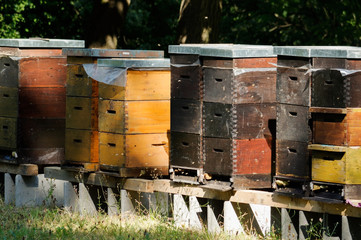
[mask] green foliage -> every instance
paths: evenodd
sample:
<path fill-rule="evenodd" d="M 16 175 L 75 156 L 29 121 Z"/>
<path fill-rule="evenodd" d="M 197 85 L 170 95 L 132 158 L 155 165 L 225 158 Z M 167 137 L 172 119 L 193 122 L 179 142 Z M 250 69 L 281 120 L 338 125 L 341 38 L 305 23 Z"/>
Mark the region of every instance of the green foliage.
<path fill-rule="evenodd" d="M 353 0 L 331 1 L 321 0 L 282 0 L 278 1 L 266 0 L 246 0 L 242 1 L 232 0 L 223 0 L 223 16 L 221 24 L 221 34 L 222 42 L 257 44 L 288 45 L 351 45 L 358 46 L 361 38 L 361 21 L 359 13 L 361 9 L 361 3 Z"/>
<path fill-rule="evenodd" d="M 205 231 L 195 231 L 187 229 L 179 228 L 167 221 L 154 214 L 152 217 L 148 215 L 137 215 L 129 216 L 122 222 L 119 217 L 111 217 L 100 213 L 94 216 L 83 216 L 56 208 L 52 209 L 40 208 L 16 208 L 12 206 L 6 206 L 0 199 L 0 239 L 100 239 L 165 239 L 185 239 L 189 240 L 206 239 L 230 240 L 231 239 L 260 239 L 256 236 L 247 236 L 243 235 L 237 236 L 230 236 L 223 233 L 217 234 L 211 234 Z"/>
<path fill-rule="evenodd" d="M 152 1 L 132 0 L 126 17 L 125 30 L 125 44 L 126 48 L 135 49 L 152 49 L 167 50 L 169 44 L 177 44 L 176 30 L 179 10 L 181 0 L 158 0 Z"/>
<path fill-rule="evenodd" d="M 359 46 L 361 38 L 361 2 L 354 0 L 329 1 L 325 0 L 281 0 L 277 1 L 269 0 L 222 0 L 223 9 L 221 23 L 220 42 L 258 44 L 287 45 L 348 45 Z M 0 0 L 0 38 L 22 38 L 33 37 L 56 38 L 85 39 L 87 26 L 95 1 L 77 0 L 62 1 L 54 0 Z M 125 34 L 119 45 L 121 48 L 138 49 L 154 49 L 167 50 L 167 46 L 171 44 L 177 44 L 177 25 L 181 0 L 160 0 L 150 1 L 132 0 L 126 17 Z"/>
<path fill-rule="evenodd" d="M 61 38 L 80 39 L 84 37 L 84 31 L 82 27 L 86 21 L 86 17 L 92 9 L 92 4 L 85 0 L 62 1 L 42 0 L 15 0 L 11 1 L 5 0 L 0 0 L 0 38 L 24 38 L 33 37 L 56 38 Z"/>

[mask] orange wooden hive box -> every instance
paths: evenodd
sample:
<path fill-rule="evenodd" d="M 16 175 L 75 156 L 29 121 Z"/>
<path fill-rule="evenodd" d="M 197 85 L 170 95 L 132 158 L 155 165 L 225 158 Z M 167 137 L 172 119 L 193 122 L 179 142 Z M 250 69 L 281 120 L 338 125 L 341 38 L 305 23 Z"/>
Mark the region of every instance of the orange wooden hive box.
<path fill-rule="evenodd" d="M 121 176 L 140 176 L 144 174 L 153 176 L 162 175 L 168 175 L 169 157 L 168 151 L 170 123 L 170 80 L 169 59 L 160 58 L 156 59 L 151 59 L 102 59 L 98 60 L 98 66 L 102 67 L 117 68 L 122 68 L 124 71 L 123 79 L 113 84 L 99 84 L 99 117 L 98 121 L 99 131 L 99 157 L 100 169 L 104 171 L 114 171 L 119 172 Z"/>
<path fill-rule="evenodd" d="M 99 59 L 107 59 L 115 57 L 122 58 L 158 58 L 164 55 L 163 51 L 137 50 L 105 49 L 82 49 L 74 48 L 72 49 L 64 49 L 63 54 L 67 56 L 67 62 L 68 66 L 67 73 L 66 106 L 65 163 L 62 167 L 72 167 L 77 166 L 92 171 L 99 170 L 99 131 L 98 122 L 99 94 L 103 96 L 103 90 L 110 88 L 113 90 L 111 94 L 116 95 L 122 92 L 118 87 L 101 82 L 108 73 L 113 72 L 114 68 L 109 72 L 107 67 L 98 68 L 96 64 Z M 118 75 L 113 75 L 114 81 Z M 115 71 L 120 74 L 122 71 Z"/>

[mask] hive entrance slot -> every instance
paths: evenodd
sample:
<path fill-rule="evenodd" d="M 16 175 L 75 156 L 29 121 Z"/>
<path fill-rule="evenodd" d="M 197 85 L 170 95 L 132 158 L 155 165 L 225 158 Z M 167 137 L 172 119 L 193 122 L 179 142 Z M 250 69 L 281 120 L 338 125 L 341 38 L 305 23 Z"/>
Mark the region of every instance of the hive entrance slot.
<path fill-rule="evenodd" d="M 221 149 L 213 148 L 213 151 L 219 153 L 223 153 L 224 152 L 223 149 Z"/>
<path fill-rule="evenodd" d="M 289 112 L 289 115 L 293 117 L 297 117 L 297 112 Z"/>
<path fill-rule="evenodd" d="M 222 82 L 223 80 L 224 79 L 216 78 L 215 77 L 215 81 L 218 82 Z"/>
<path fill-rule="evenodd" d="M 75 106 L 77 107 L 74 107 L 75 110 L 83 110 L 83 107 Z"/>
<path fill-rule="evenodd" d="M 7 98 L 10 97 L 9 94 L 3 94 L 3 97 Z"/>
<path fill-rule="evenodd" d="M 5 68 L 6 67 L 10 67 L 10 63 L 4 63 Z"/>
<path fill-rule="evenodd" d="M 116 114 L 116 111 L 114 110 L 107 110 L 107 113 L 112 114 Z"/>
<path fill-rule="evenodd" d="M 82 74 L 76 74 L 74 75 L 78 78 L 83 78 L 84 75 Z"/>
<path fill-rule="evenodd" d="M 108 143 L 108 146 L 111 147 L 116 147 L 116 144 L 114 143 Z"/>
<path fill-rule="evenodd" d="M 333 83 L 333 81 L 329 79 L 327 80 L 325 80 L 325 85 L 332 85 Z"/>
<path fill-rule="evenodd" d="M 298 79 L 298 77 L 294 76 L 289 76 L 289 80 L 293 81 L 297 81 Z"/>
<path fill-rule="evenodd" d="M 190 79 L 190 76 L 188 75 L 180 75 L 180 78 L 185 79 Z"/>
<path fill-rule="evenodd" d="M 73 139 L 73 142 L 77 143 L 81 143 L 83 141 L 80 139 Z"/>
<path fill-rule="evenodd" d="M 288 148 L 288 152 L 291 153 L 292 153 L 296 154 L 297 152 L 297 150 L 292 148 Z"/>

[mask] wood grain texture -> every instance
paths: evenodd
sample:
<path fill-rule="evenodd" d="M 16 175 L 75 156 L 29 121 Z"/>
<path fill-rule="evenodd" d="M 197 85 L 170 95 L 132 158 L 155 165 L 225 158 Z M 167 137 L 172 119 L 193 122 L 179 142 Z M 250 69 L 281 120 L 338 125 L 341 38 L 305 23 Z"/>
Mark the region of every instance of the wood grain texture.
<path fill-rule="evenodd" d="M 94 98 L 98 97 L 98 82 L 90 78 L 86 73 L 82 65 L 68 65 L 67 70 L 67 80 L 66 85 L 67 83 L 66 94 L 68 96 L 90 97 L 94 97 Z"/>
<path fill-rule="evenodd" d="M 19 85 L 19 61 L 10 57 L 0 57 L 0 86 L 4 87 L 8 87 L 17 88 Z"/>
<path fill-rule="evenodd" d="M 202 73 L 202 69 L 200 65 L 192 66 L 183 66 L 185 65 L 177 66 L 172 65 L 171 68 L 171 98 L 176 99 L 186 99 L 199 100 L 202 98 L 201 93 L 201 89 L 203 82 Z"/>
<path fill-rule="evenodd" d="M 183 99 L 171 99 L 171 131 L 189 133 L 198 134 L 202 134 L 202 111 L 201 102 L 197 100 Z"/>
<path fill-rule="evenodd" d="M 308 107 L 302 106 L 283 104 L 277 104 L 277 121 L 276 119 L 277 138 L 279 140 L 286 140 L 303 142 L 307 142 L 311 140 L 311 130 L 309 121 L 311 116 L 308 110 Z"/>
<path fill-rule="evenodd" d="M 346 107 L 346 98 L 348 93 L 345 88 L 344 79 L 339 70 L 322 69 L 312 73 L 311 106 L 316 107 L 327 107 L 342 108 Z"/>
<path fill-rule="evenodd" d="M 118 133 L 164 133 L 170 130 L 170 100 L 160 101 L 123 101 L 101 100 L 99 103 L 99 131 L 105 132 Z"/>
<path fill-rule="evenodd" d="M 190 65 L 194 64 L 199 61 L 199 55 L 195 54 L 170 54 L 170 60 L 171 64 L 181 64 Z"/>
<path fill-rule="evenodd" d="M 55 119 L 65 118 L 65 87 L 58 88 L 44 87 L 39 88 L 31 87 L 27 87 L 25 88 L 19 88 L 19 117 L 26 118 L 57 118 Z"/>
<path fill-rule="evenodd" d="M 345 69 L 347 64 L 347 60 L 344 58 L 329 58 L 319 57 L 315 57 L 313 58 L 312 59 L 312 64 L 314 68 L 332 68 Z"/>
<path fill-rule="evenodd" d="M 99 135 L 98 131 L 85 130 L 71 129 L 66 129 L 65 142 L 65 161 L 68 162 L 94 163 L 99 163 Z"/>
<path fill-rule="evenodd" d="M 51 58 L 23 58 L 19 60 L 19 87 L 65 87 L 66 81 L 66 57 L 53 57 Z"/>
<path fill-rule="evenodd" d="M 64 148 L 65 144 L 65 119 L 37 119 L 19 118 L 18 121 L 18 132 L 17 132 L 19 148 Z"/>
<path fill-rule="evenodd" d="M 19 109 L 18 104 L 18 100 L 19 96 L 18 92 L 18 88 L 0 87 L 0 116 L 5 117 L 17 117 Z"/>
<path fill-rule="evenodd" d="M 80 129 L 97 130 L 98 128 L 98 98 L 76 97 L 66 97 L 66 128 Z"/>
<path fill-rule="evenodd" d="M 361 178 L 359 173 L 361 169 L 361 162 L 360 158 L 361 154 L 361 147 L 349 147 L 337 149 L 331 146 L 324 145 L 322 152 L 321 150 L 312 150 L 312 180 L 327 182 L 331 183 L 350 184 L 361 184 Z"/>
<path fill-rule="evenodd" d="M 346 181 L 346 154 L 343 152 L 339 152 L 317 151 L 312 151 L 312 180 L 317 181 L 337 183 L 344 184 Z"/>
<path fill-rule="evenodd" d="M 0 52 L 4 54 L 21 57 L 43 57 L 58 56 L 62 56 L 62 49 L 53 49 L 55 48 L 47 49 L 35 49 L 37 48 L 29 49 L 24 48 L 8 47 L 0 47 Z"/>
<path fill-rule="evenodd" d="M 300 142 L 284 140 L 280 140 L 276 139 L 276 176 L 281 176 L 294 178 L 310 179 L 311 177 L 310 173 L 311 165 L 308 149 L 308 142 Z"/>
<path fill-rule="evenodd" d="M 233 172 L 233 160 L 232 143 L 232 139 L 216 138 L 211 138 L 205 137 L 203 143 L 204 151 L 204 172 L 210 174 L 227 176 L 231 176 Z"/>
<path fill-rule="evenodd" d="M 321 144 L 325 144 L 347 146 L 361 146 L 361 108 L 347 108 L 347 114 L 338 114 L 316 113 L 312 113 L 313 121 L 313 143 Z"/>
<path fill-rule="evenodd" d="M 126 82 L 126 86 L 124 87 L 99 83 L 99 97 L 103 99 L 120 100 L 165 100 L 170 99 L 170 71 L 161 71 L 157 70 L 151 71 L 145 71 L 127 70 Z"/>
<path fill-rule="evenodd" d="M 169 134 L 164 133 L 162 134 L 146 134 L 126 135 L 126 168 L 149 168 L 164 167 L 168 168 L 169 164 Z"/>
<path fill-rule="evenodd" d="M 277 58 L 273 57 L 265 58 L 233 58 L 235 59 L 228 58 L 230 59 L 224 58 L 218 58 L 204 57 L 203 62 L 203 66 L 217 67 L 222 68 L 267 68 L 274 67 L 277 61 Z"/>
<path fill-rule="evenodd" d="M 101 169 L 104 168 L 110 167 L 114 169 L 118 169 L 125 166 L 126 155 L 125 148 L 125 135 L 121 134 L 117 134 L 100 132 L 99 135 L 99 161 Z"/>
<path fill-rule="evenodd" d="M 236 151 L 234 155 L 235 157 L 233 165 L 234 169 L 232 173 L 236 175 L 257 174 L 267 174 L 271 175 L 272 165 L 272 150 L 273 148 L 272 143 L 272 139 L 249 139 L 244 140 L 233 140 L 234 142 Z"/>
<path fill-rule="evenodd" d="M 171 152 L 170 156 L 170 165 L 176 166 L 196 168 L 203 168 L 203 158 L 202 143 L 202 139 L 201 135 L 197 134 L 184 133 L 180 132 L 171 132 L 171 142 L 170 140 L 171 145 L 170 152 Z"/>
<path fill-rule="evenodd" d="M 18 146 L 17 131 L 18 133 L 18 119 L 16 118 L 12 118 L 0 117 L 0 149 L 8 149 L 12 150 L 17 148 Z"/>
<path fill-rule="evenodd" d="M 311 85 L 311 78 L 309 74 L 305 74 L 308 69 L 285 68 L 277 67 L 277 87 L 276 92 L 277 102 L 286 104 L 290 104 L 306 106 L 310 106 L 310 102 L 311 92 L 310 93 Z"/>
<path fill-rule="evenodd" d="M 3 163 L 0 162 L 0 171 L 1 173 L 5 173 L 16 174 L 24 176 L 37 176 L 39 172 L 38 165 L 32 164 L 21 164 L 17 165 L 13 164 Z"/>
<path fill-rule="evenodd" d="M 19 148 L 17 151 L 19 158 L 18 156 L 17 163 L 20 164 L 27 164 L 48 165 L 59 165 L 64 163 L 64 148 Z"/>

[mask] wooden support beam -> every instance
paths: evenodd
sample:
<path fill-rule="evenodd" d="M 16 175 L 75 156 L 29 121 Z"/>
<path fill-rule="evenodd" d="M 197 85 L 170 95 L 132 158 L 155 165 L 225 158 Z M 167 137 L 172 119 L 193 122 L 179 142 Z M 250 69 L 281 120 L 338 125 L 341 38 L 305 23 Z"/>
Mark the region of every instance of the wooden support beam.
<path fill-rule="evenodd" d="M 153 193 L 154 189 L 153 184 L 154 186 L 154 182 L 153 180 L 141 179 L 137 179 L 134 178 L 130 179 L 126 179 L 123 188 L 130 191 L 145 192 L 149 193 Z"/>
<path fill-rule="evenodd" d="M 304 199 L 281 195 L 271 192 L 255 190 L 223 191 L 208 188 L 204 188 L 198 185 L 192 185 L 181 183 L 176 183 L 168 179 L 149 180 L 145 179 L 128 179 L 107 175 L 104 173 L 89 173 L 73 172 L 62 169 L 58 167 L 45 167 L 45 177 L 87 184 L 129 190 L 127 191 L 146 192 L 150 193 L 155 192 L 161 192 L 191 196 L 202 198 L 213 199 L 242 203 L 264 205 L 272 207 L 314 212 L 325 213 L 337 215 L 361 218 L 361 208 L 354 207 L 348 204 L 340 203 L 329 203 L 308 199 Z"/>
<path fill-rule="evenodd" d="M 361 208 L 357 208 L 347 204 L 341 203 L 330 203 L 318 201 L 307 199 L 296 198 L 288 196 L 284 196 L 280 195 L 270 192 L 251 190 L 244 190 L 240 191 L 237 191 L 230 199 L 231 202 L 240 202 L 244 203 L 265 205 L 273 207 L 282 208 L 292 209 L 297 210 L 332 214 L 337 215 L 346 216 L 361 217 Z"/>
<path fill-rule="evenodd" d="M 38 175 L 38 166 L 34 164 L 12 164 L 8 163 L 0 162 L 0 172 L 13 174 L 27 176 L 34 176 Z"/>
<path fill-rule="evenodd" d="M 224 200 L 229 200 L 233 193 L 230 191 L 223 192 L 215 189 L 203 188 L 198 185 L 192 185 L 181 183 L 176 183 L 166 179 L 163 179 L 159 180 L 154 180 L 154 186 L 153 190 L 159 192 L 164 192 L 189 196 L 193 196 L 203 198 L 213 199 Z"/>

